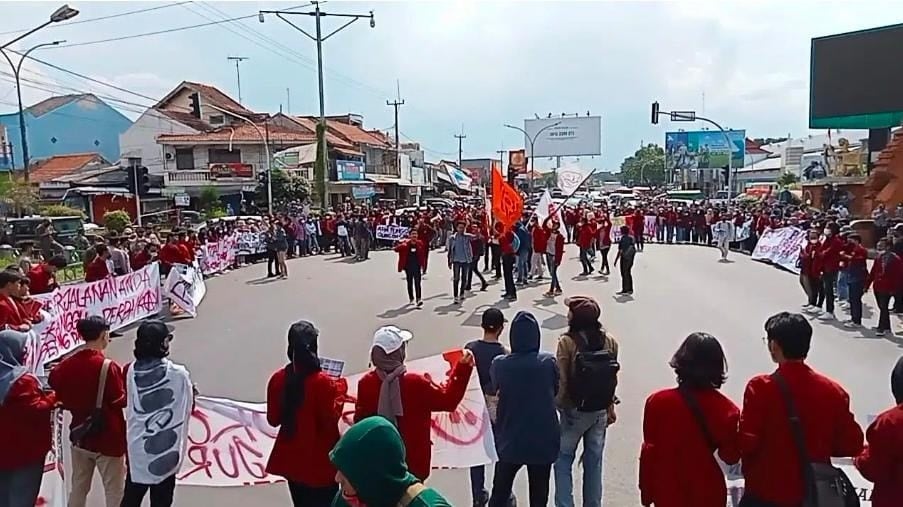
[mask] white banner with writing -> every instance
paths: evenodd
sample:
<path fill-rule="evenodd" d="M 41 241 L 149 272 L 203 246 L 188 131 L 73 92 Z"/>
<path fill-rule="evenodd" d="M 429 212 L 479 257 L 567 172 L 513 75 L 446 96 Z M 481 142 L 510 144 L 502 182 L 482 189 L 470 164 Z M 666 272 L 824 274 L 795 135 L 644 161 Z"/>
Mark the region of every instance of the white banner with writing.
<path fill-rule="evenodd" d="M 799 255 L 806 242 L 806 231 L 796 227 L 785 227 L 777 229 L 767 229 L 760 238 L 751 256 L 752 259 L 769 262 L 795 273 L 800 273 Z"/>
<path fill-rule="evenodd" d="M 376 230 L 376 238 L 383 240 L 390 240 L 394 241 L 406 238 L 408 236 L 410 228 L 408 227 L 389 225 L 377 225 Z"/>
<path fill-rule="evenodd" d="M 238 238 L 236 234 L 224 237 L 215 242 L 208 242 L 200 247 L 197 252 L 198 262 L 204 275 L 210 275 L 222 272 L 226 269 L 235 264 L 235 259 L 237 250 Z"/>
<path fill-rule="evenodd" d="M 180 264 L 174 264 L 170 272 L 164 285 L 164 292 L 172 301 L 177 306 L 193 317 L 197 317 L 197 309 L 206 294 L 206 285 L 202 273 L 195 266 L 191 266 Z"/>

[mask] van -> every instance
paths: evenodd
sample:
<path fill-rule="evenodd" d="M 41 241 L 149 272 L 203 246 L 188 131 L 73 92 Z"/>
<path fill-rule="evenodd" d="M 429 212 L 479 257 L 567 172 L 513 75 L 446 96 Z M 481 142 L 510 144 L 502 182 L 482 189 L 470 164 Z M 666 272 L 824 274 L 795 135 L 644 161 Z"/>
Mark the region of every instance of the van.
<path fill-rule="evenodd" d="M 80 216 L 58 217 L 52 217 L 30 216 L 31 217 L 8 219 L 6 223 L 6 229 L 7 241 L 17 249 L 24 241 L 32 241 L 38 244 L 37 227 L 46 219 L 50 220 L 56 232 L 54 239 L 62 245 L 73 245 L 76 237 L 80 231 L 84 231 L 85 220 Z"/>

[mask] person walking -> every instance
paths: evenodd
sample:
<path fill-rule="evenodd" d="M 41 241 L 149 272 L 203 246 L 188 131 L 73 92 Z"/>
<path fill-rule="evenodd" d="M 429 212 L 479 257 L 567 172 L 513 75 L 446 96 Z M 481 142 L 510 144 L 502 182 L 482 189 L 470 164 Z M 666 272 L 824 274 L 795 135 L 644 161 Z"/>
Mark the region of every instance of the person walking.
<path fill-rule="evenodd" d="M 890 312 L 889 308 L 891 297 L 898 294 L 903 283 L 903 260 L 895 253 L 888 249 L 888 239 L 882 238 L 877 243 L 877 256 L 867 277 L 863 289 L 864 293 L 872 286 L 879 311 L 878 325 L 875 329 L 879 336 L 884 336 L 888 331 L 892 333 L 890 321 Z"/>
<path fill-rule="evenodd" d="M 473 277 L 475 276 L 481 281 L 481 292 L 485 292 L 488 286 L 484 277 L 479 268 L 479 260 L 485 249 L 485 238 L 478 225 L 474 223 L 470 225 L 471 243 L 471 248 L 473 256 L 470 268 L 467 274 L 467 280 L 465 286 L 465 290 L 471 293 L 472 289 Z"/>
<path fill-rule="evenodd" d="M 530 231 L 533 244 L 532 245 L 531 267 L 529 274 L 533 279 L 542 280 L 544 276 L 544 266 L 546 259 L 546 254 L 549 231 L 544 221 L 541 225 L 535 215 L 531 221 Z"/>
<path fill-rule="evenodd" d="M 625 225 L 620 228 L 621 232 L 621 236 L 618 242 L 618 251 L 613 263 L 617 267 L 619 259 L 621 261 L 620 272 L 622 283 L 622 289 L 616 294 L 623 295 L 632 295 L 634 290 L 632 270 L 637 250 L 634 239 L 630 235 L 630 229 Z"/>
<path fill-rule="evenodd" d="M 529 260 L 532 250 L 532 239 L 529 231 L 524 224 L 522 218 L 515 226 L 514 231 L 518 238 L 518 248 L 516 253 L 517 257 L 517 284 L 523 287 L 527 283 L 530 265 Z"/>
<path fill-rule="evenodd" d="M 576 296 L 564 300 L 568 310 L 568 331 L 559 338 L 556 355 L 560 372 L 556 404 L 560 418 L 561 429 L 560 450 L 554 465 L 556 507 L 574 507 L 572 469 L 578 445 L 583 442 L 583 507 L 602 507 L 603 453 L 607 427 L 617 420 L 615 409 L 617 378 L 619 370 L 617 342 L 605 332 L 600 321 L 601 311 L 596 301 L 586 296 Z"/>
<path fill-rule="evenodd" d="M 505 291 L 502 297 L 510 301 L 517 301 L 517 289 L 514 278 L 514 272 L 519 246 L 519 240 L 517 235 L 511 230 L 504 230 L 502 224 L 498 222 L 500 250 L 502 254 L 502 269 L 504 280 Z"/>
<path fill-rule="evenodd" d="M 612 243 L 611 236 L 612 223 L 607 212 L 603 211 L 598 226 L 598 240 L 599 250 L 602 259 L 602 263 L 599 269 L 600 275 L 606 276 L 610 275 L 610 267 L 608 257 Z"/>
<path fill-rule="evenodd" d="M 398 254 L 398 261 L 397 268 L 399 272 L 404 272 L 406 277 L 407 289 L 410 304 L 416 304 L 417 308 L 423 307 L 422 296 L 421 280 L 426 268 L 427 247 L 419 238 L 417 230 L 412 228 L 409 233 L 409 237 L 403 240 L 396 245 L 394 249 Z"/>
<path fill-rule="evenodd" d="M 474 364 L 473 354 L 468 350 L 464 350 L 461 358 L 450 371 L 447 381 L 442 385 L 437 385 L 426 375 L 408 372 L 405 366 L 406 344 L 413 337 L 411 333 L 394 326 L 383 326 L 375 332 L 370 353 L 372 369 L 361 377 L 358 383 L 354 420 L 358 422 L 373 415 L 380 415 L 398 426 L 408 456 L 407 460 L 409 469 L 420 480 L 425 481 L 430 473 L 431 451 L 431 428 L 433 412 L 451 412 L 456 410 L 464 396 Z"/>
<path fill-rule="evenodd" d="M 170 507 L 173 503 L 176 475 L 185 456 L 189 422 L 194 405 L 194 389 L 187 368 L 168 359 L 173 328 L 159 319 L 148 319 L 141 323 L 137 331 L 134 346 L 135 362 L 124 367 L 127 401 L 126 413 L 127 473 L 121 507 L 139 507 L 149 490 L 151 507 Z M 158 427 L 159 422 L 165 420 L 167 425 Z M 162 391 L 168 395 L 163 399 L 159 399 Z"/>
<path fill-rule="evenodd" d="M 286 262 L 286 258 L 289 246 L 289 239 L 286 231 L 281 221 L 277 220 L 276 219 L 274 227 L 274 237 L 273 244 L 276 256 L 277 270 L 276 270 L 280 278 L 284 279 L 288 279 L 288 271 Z"/>
<path fill-rule="evenodd" d="M 830 321 L 837 320 L 834 313 L 835 299 L 835 288 L 837 281 L 837 277 L 840 266 L 841 259 L 840 255 L 844 245 L 843 241 L 839 236 L 839 227 L 835 222 L 831 222 L 825 227 L 824 232 L 825 237 L 820 246 L 817 252 L 822 270 L 821 277 L 825 300 L 825 311 L 819 315 L 819 320 Z"/>
<path fill-rule="evenodd" d="M 854 465 L 865 479 L 875 484 L 870 498 L 872 507 L 892 507 L 903 505 L 903 441 L 900 437 L 903 433 L 903 356 L 897 362 L 891 373 L 891 390 L 897 405 L 879 414 L 866 430 L 867 445 L 860 455 L 854 459 Z"/>
<path fill-rule="evenodd" d="M 734 227 L 727 214 L 722 214 L 719 221 L 712 226 L 712 233 L 716 246 L 721 253 L 721 262 L 727 262 L 728 258 L 730 242 L 733 241 L 734 235 Z"/>
<path fill-rule="evenodd" d="M 458 221 L 456 224 L 456 230 L 448 239 L 446 244 L 447 250 L 448 267 L 453 273 L 453 289 L 454 303 L 457 304 L 463 300 L 467 278 L 469 274 L 473 260 L 473 251 L 471 243 L 473 236 L 465 231 L 466 225 L 464 221 Z"/>
<path fill-rule="evenodd" d="M 737 440 L 737 427 L 741 410 L 719 390 L 726 380 L 727 366 L 724 352 L 718 340 L 710 334 L 697 332 L 689 335 L 674 354 L 669 364 L 677 376 L 677 386 L 655 392 L 646 399 L 643 417 L 643 442 L 640 456 L 639 483 L 642 506 L 671 507 L 725 507 L 727 496 L 724 473 L 713 452 L 726 464 L 736 464 L 740 458 Z"/>
<path fill-rule="evenodd" d="M 564 237 L 560 231 L 561 224 L 556 220 L 551 220 L 547 218 L 544 224 L 547 234 L 544 253 L 551 278 L 551 284 L 549 289 L 545 294 L 546 297 L 552 297 L 562 294 L 562 290 L 558 274 L 558 269 L 563 259 L 564 249 Z"/>
<path fill-rule="evenodd" d="M 490 370 L 492 385 L 498 389 L 497 430 L 497 449 L 499 460 L 496 464 L 492 490 L 489 502 L 489 507 L 503 507 L 509 502 L 515 477 L 519 470 L 526 465 L 529 482 L 529 506 L 545 506 L 548 501 L 551 468 L 559 453 L 560 431 L 555 405 L 559 382 L 559 370 L 553 355 L 540 351 L 540 328 L 535 318 L 530 312 L 520 311 L 512 321 L 510 332 L 511 354 L 494 358 Z"/>
<path fill-rule="evenodd" d="M 579 250 L 580 261 L 582 268 L 581 276 L 587 276 L 594 271 L 590 258 L 590 251 L 596 232 L 595 222 L 581 218 L 577 224 L 575 232 L 576 240 Z"/>
<path fill-rule="evenodd" d="M 807 303 L 803 305 L 802 310 L 807 313 L 813 313 L 819 310 L 820 304 L 820 295 L 822 291 L 820 258 L 817 255 L 819 243 L 819 232 L 811 229 L 808 233 L 808 241 L 801 249 L 799 259 L 801 272 L 800 276 L 801 283 L 807 296 Z"/>
<path fill-rule="evenodd" d="M 52 442 L 52 412 L 58 404 L 54 393 L 43 389 L 39 380 L 24 367 L 28 335 L 11 329 L 0 330 L 0 432 L 2 436 L 4 452 L 0 454 L 0 505 L 7 507 L 32 507 L 36 505 L 44 472 L 44 464 Z"/>
<path fill-rule="evenodd" d="M 868 252 L 861 244 L 861 236 L 857 233 L 850 233 L 847 237 L 847 246 L 841 254 L 845 266 L 844 270 L 845 274 L 849 307 L 851 316 L 850 320 L 844 323 L 844 327 L 855 329 L 860 328 L 862 324 L 862 298 L 868 275 L 867 260 Z"/>
<path fill-rule="evenodd" d="M 502 278 L 502 254 L 500 244 L 500 237 L 501 233 L 500 228 L 501 224 L 497 222 L 490 233 L 489 244 L 489 252 L 491 259 L 491 266 L 490 270 L 494 272 L 494 279 L 497 280 Z"/>
<path fill-rule="evenodd" d="M 267 463 L 267 473 L 286 478 L 294 507 L 329 507 L 338 490 L 335 479 L 336 471 L 329 459 L 329 453 L 339 440 L 338 426 L 343 404 L 339 384 L 321 369 L 318 353 L 318 330 L 311 322 L 301 320 L 291 325 L 288 332 L 288 364 L 274 373 L 270 378 L 267 388 L 267 422 L 279 430 Z"/>

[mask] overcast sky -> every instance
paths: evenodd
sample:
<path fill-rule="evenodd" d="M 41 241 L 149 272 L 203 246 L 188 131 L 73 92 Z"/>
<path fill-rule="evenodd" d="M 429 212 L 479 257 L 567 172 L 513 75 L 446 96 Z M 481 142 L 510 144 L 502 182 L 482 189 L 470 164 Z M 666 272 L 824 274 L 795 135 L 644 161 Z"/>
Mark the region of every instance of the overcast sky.
<path fill-rule="evenodd" d="M 859 2 L 746 2 L 734 1 L 612 2 L 355 2 L 329 1 L 322 10 L 339 13 L 376 13 L 376 28 L 361 20 L 324 43 L 327 114 L 360 113 L 368 128 L 389 129 L 395 122 L 386 100 L 395 98 L 397 80 L 404 101 L 399 122 L 405 140 L 420 141 L 429 161 L 457 158 L 457 141 L 453 136 L 464 128 L 464 158 L 495 156 L 496 149 L 522 147 L 522 137 L 502 124 L 523 125 L 523 118 L 571 113 L 602 115 L 602 157 L 590 163 L 612 171 L 644 141 L 662 144 L 667 124 L 650 125 L 649 104 L 657 99 L 664 109 L 697 110 L 731 128 L 746 129 L 749 138 L 807 134 L 809 50 L 812 37 L 903 22 L 900 0 Z M 184 79 L 213 84 L 237 99 L 235 68 L 226 56 L 247 56 L 241 68 L 243 103 L 252 110 L 271 112 L 288 107 L 286 88 L 291 89 L 291 114 L 318 114 L 315 43 L 280 20 L 269 17 L 263 25 L 255 17 L 242 21 L 121 41 L 35 51 L 37 58 L 149 97 L 159 98 Z M 48 28 L 13 46 L 18 49 L 63 38 L 73 44 L 192 25 L 303 4 L 296 2 L 188 2 L 138 14 Z M 56 94 L 88 91 L 134 103 L 110 103 L 134 119 L 152 100 L 111 89 L 29 61 L 22 77 L 42 84 L 25 82 L 24 100 L 28 104 L 51 95 L 33 86 L 54 90 Z M 57 5 L 51 2 L 3 2 L 0 33 L 39 25 Z M 81 11 L 77 21 L 162 5 L 158 2 L 69 2 Z M 0 59 L 0 113 L 14 110 L 15 93 L 6 63 Z M 300 26 L 313 30 L 313 19 L 294 16 Z M 339 27 L 341 20 L 326 19 L 323 27 Z M 0 34 L 0 42 L 14 38 L 15 33 Z"/>

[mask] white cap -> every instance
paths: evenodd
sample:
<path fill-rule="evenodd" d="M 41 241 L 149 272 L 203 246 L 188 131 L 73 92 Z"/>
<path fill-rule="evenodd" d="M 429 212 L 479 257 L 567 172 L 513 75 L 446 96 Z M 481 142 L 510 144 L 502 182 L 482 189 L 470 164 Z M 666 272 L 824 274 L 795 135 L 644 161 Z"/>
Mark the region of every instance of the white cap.
<path fill-rule="evenodd" d="M 384 350 L 387 354 L 391 354 L 401 348 L 405 343 L 413 338 L 413 334 L 409 331 L 400 329 L 396 326 L 382 326 L 375 332 L 371 349 L 378 346 Z"/>

